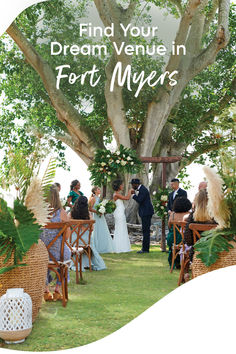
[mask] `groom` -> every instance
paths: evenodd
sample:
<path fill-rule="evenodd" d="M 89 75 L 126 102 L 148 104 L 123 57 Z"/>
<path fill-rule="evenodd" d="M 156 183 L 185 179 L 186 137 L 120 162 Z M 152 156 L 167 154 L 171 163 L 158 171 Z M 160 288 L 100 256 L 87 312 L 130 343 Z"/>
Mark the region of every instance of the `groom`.
<path fill-rule="evenodd" d="M 141 250 L 136 253 L 147 253 L 149 252 L 150 240 L 150 232 L 151 220 L 152 216 L 154 213 L 153 206 L 152 206 L 149 192 L 147 188 L 141 184 L 139 179 L 132 179 L 130 183 L 131 183 L 133 189 L 132 189 L 131 193 L 133 194 L 133 198 L 139 205 L 139 216 L 141 217 L 142 223 L 143 240 L 142 245 L 142 250 Z"/>

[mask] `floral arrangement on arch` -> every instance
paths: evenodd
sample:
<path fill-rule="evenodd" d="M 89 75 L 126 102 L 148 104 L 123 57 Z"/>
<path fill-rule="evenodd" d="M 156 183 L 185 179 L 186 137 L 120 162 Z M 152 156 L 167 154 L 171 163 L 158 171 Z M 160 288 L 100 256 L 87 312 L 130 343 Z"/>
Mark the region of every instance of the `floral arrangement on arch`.
<path fill-rule="evenodd" d="M 144 167 L 141 161 L 138 157 L 135 150 L 130 149 L 120 145 L 119 149 L 114 152 L 104 149 L 99 149 L 96 151 L 93 163 L 92 162 L 88 168 L 91 174 L 90 179 L 94 185 L 100 186 L 105 185 L 120 174 L 128 173 L 135 174 L 139 172 Z"/>
<path fill-rule="evenodd" d="M 110 200 L 108 200 L 104 199 L 103 201 L 95 206 L 97 212 L 100 217 L 106 213 L 108 213 L 109 214 L 114 212 L 116 208 L 116 205 L 114 201 Z"/>
<path fill-rule="evenodd" d="M 162 219 L 166 218 L 168 214 L 167 209 L 168 200 L 168 196 L 171 191 L 169 188 L 159 188 L 158 191 L 154 191 L 152 197 L 153 204 L 155 213 Z"/>

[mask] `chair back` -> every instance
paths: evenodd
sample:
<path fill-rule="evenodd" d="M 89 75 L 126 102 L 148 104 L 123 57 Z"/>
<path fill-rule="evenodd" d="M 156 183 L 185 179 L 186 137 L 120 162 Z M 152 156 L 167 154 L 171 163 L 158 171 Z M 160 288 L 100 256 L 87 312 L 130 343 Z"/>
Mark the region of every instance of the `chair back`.
<path fill-rule="evenodd" d="M 193 238 L 194 244 L 201 238 L 201 236 L 200 232 L 207 231 L 216 228 L 217 224 L 204 224 L 193 223 L 189 224 L 189 229 L 192 230 L 193 234 Z"/>
<path fill-rule="evenodd" d="M 74 247 L 78 249 L 80 247 L 86 247 L 90 246 L 91 241 L 91 237 L 93 229 L 93 225 L 95 222 L 95 220 L 82 220 L 72 219 L 67 223 L 69 224 L 71 229 L 70 232 L 70 243 L 71 247 Z M 89 241 L 84 241 L 83 237 L 87 231 L 89 231 L 88 240 Z M 72 235 L 75 231 L 76 235 L 76 239 L 72 242 Z"/>
<path fill-rule="evenodd" d="M 57 234 L 50 243 L 46 246 L 49 254 L 49 258 L 56 264 L 59 265 L 58 261 L 63 262 L 64 262 L 64 250 L 66 242 L 67 235 L 67 231 L 69 226 L 69 223 L 67 222 L 59 222 L 57 223 L 49 223 L 44 226 L 44 229 L 58 229 L 58 233 Z M 55 258 L 50 251 L 51 247 L 55 244 L 55 242 L 62 236 L 60 252 L 60 260 L 56 260 Z"/>

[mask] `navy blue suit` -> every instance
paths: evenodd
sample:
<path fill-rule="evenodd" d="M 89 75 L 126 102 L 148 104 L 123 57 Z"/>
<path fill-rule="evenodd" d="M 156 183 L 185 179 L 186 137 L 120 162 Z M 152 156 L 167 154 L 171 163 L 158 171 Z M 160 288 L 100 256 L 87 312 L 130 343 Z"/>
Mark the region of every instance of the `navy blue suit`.
<path fill-rule="evenodd" d="M 133 195 L 133 199 L 139 204 L 139 216 L 141 217 L 142 223 L 143 240 L 142 245 L 142 250 L 148 252 L 149 252 L 150 240 L 150 232 L 151 220 L 152 216 L 154 213 L 153 204 L 152 206 L 150 195 L 148 189 L 144 186 L 142 184 L 138 191 L 138 195 Z"/>
<path fill-rule="evenodd" d="M 169 194 L 168 201 L 168 210 L 172 211 L 174 200 L 175 200 L 180 197 L 186 197 L 187 199 L 187 192 L 184 190 L 180 188 L 179 189 L 173 200 L 173 197 L 174 191 Z"/>

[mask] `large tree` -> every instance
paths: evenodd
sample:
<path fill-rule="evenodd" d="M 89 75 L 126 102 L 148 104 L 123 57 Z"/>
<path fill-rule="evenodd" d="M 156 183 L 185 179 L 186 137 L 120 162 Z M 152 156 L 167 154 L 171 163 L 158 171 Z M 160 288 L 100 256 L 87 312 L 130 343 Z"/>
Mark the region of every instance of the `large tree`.
<path fill-rule="evenodd" d="M 230 17 L 230 0 L 171 0 L 167 1 L 155 0 L 143 2 L 134 0 L 123 1 L 122 5 L 114 0 L 93 0 L 104 26 L 109 26 L 114 22 L 115 30 L 114 37 L 108 39 L 120 45 L 122 41 L 127 44 L 134 43 L 134 37 L 125 37 L 120 28 L 120 22 L 124 25 L 145 20 L 144 14 L 150 4 L 158 9 L 165 9 L 180 20 L 174 43 L 185 44 L 187 55 L 170 55 L 166 63 L 159 58 L 144 56 L 126 56 L 123 51 L 119 56 L 106 39 L 99 39 L 98 42 L 107 44 L 110 49 L 110 57 L 87 57 L 80 55 L 72 60 L 67 57 L 51 57 L 49 51 L 49 41 L 58 41 L 69 45 L 75 43 L 80 45 L 90 42 L 88 38 L 78 36 L 80 18 L 85 16 L 87 1 L 64 1 L 57 0 L 36 5 L 26 11 L 8 28 L 7 33 L 13 40 L 13 45 L 6 35 L 1 42 L 2 51 L 0 60 L 3 70 L 1 89 L 5 94 L 5 108 L 2 112 L 2 122 L 5 126 L 6 120 L 13 127 L 15 118 L 23 119 L 31 134 L 41 137 L 45 136 L 49 142 L 58 141 L 57 148 L 61 147 L 60 142 L 67 144 L 88 164 L 91 162 L 95 149 L 104 146 L 105 140 L 114 136 L 117 143 L 137 150 L 139 156 L 167 156 L 184 154 L 185 158 L 181 165 L 175 164 L 169 166 L 167 175 L 176 175 L 178 170 L 204 153 L 230 144 L 230 139 L 226 138 L 212 140 L 213 134 L 202 134 L 214 127 L 217 114 L 231 103 L 235 92 L 235 82 L 233 68 L 234 59 L 235 15 L 232 8 Z M 134 71 L 148 70 L 167 71 L 178 71 L 178 84 L 172 87 L 167 83 L 154 89 L 144 88 L 137 98 L 125 87 L 121 87 L 115 82 L 113 93 L 109 90 L 113 70 L 117 62 L 121 62 L 124 70 L 131 62 Z M 56 78 L 55 67 L 69 62 L 73 72 L 83 72 L 90 69 L 94 63 L 99 67 L 102 78 L 96 88 L 92 88 L 88 85 L 80 87 L 62 82 L 59 90 L 56 89 Z M 154 184 L 160 180 L 160 166 L 154 166 Z M 191 144 L 191 152 L 186 151 Z M 227 47 L 231 33 L 231 42 Z"/>

